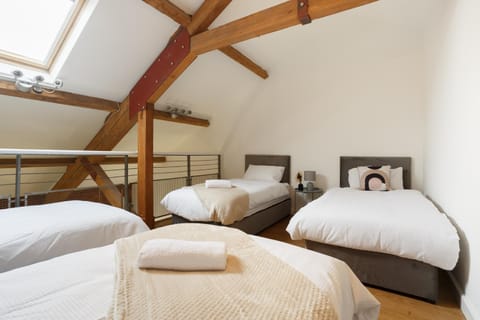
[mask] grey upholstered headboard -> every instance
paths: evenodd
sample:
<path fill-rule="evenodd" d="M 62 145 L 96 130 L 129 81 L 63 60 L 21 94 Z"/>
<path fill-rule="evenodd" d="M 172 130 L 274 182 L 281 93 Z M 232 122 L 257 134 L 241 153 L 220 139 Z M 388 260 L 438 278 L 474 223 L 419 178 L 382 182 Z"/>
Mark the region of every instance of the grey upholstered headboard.
<path fill-rule="evenodd" d="M 281 182 L 286 183 L 290 183 L 290 155 L 255 155 L 249 154 L 245 156 L 245 171 L 250 164 L 257 165 L 264 165 L 281 166 L 285 167 L 285 169 Z"/>
<path fill-rule="evenodd" d="M 348 170 L 355 167 L 362 166 L 368 166 L 372 165 L 374 166 L 389 165 L 393 168 L 402 167 L 403 169 L 403 181 L 405 189 L 411 189 L 411 157 L 357 157 L 342 156 L 340 159 L 340 187 L 348 187 Z"/>

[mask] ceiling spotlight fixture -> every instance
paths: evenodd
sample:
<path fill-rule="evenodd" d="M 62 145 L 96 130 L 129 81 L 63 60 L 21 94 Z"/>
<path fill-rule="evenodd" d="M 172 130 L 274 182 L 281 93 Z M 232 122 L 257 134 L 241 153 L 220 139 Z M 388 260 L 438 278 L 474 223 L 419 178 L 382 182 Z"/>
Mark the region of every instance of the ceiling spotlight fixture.
<path fill-rule="evenodd" d="M 33 85 L 33 83 L 32 81 L 28 79 L 24 79 L 20 78 L 21 79 L 17 79 L 15 83 L 16 89 L 22 92 L 28 92 L 32 89 Z"/>
<path fill-rule="evenodd" d="M 186 109 L 182 107 L 177 107 L 169 105 L 165 107 L 166 112 L 170 113 L 171 118 L 175 119 L 179 117 L 180 116 L 188 116 L 192 114 L 192 111 L 188 109 Z"/>
<path fill-rule="evenodd" d="M 44 91 L 48 93 L 52 93 L 63 86 L 63 82 L 57 78 L 53 83 L 45 82 L 45 78 L 39 74 L 32 79 L 28 77 L 24 76 L 23 72 L 19 70 L 12 71 L 12 75 L 0 73 L 0 80 L 4 80 L 9 81 L 15 83 L 16 90 L 26 93 L 32 91 L 37 94 L 43 93 Z"/>

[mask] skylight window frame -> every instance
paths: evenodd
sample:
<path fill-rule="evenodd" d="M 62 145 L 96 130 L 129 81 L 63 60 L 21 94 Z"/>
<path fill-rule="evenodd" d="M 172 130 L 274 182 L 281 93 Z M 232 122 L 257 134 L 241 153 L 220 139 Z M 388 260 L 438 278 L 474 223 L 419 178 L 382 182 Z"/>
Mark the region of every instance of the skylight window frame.
<path fill-rule="evenodd" d="M 35 59 L 31 59 L 27 57 L 6 51 L 0 49 L 0 61 L 2 60 L 20 65 L 36 68 L 46 71 L 50 70 L 66 41 L 78 19 L 79 14 L 87 0 L 74 0 L 74 6 L 62 27 L 57 34 L 57 36 L 51 48 L 46 62 L 39 61 Z"/>

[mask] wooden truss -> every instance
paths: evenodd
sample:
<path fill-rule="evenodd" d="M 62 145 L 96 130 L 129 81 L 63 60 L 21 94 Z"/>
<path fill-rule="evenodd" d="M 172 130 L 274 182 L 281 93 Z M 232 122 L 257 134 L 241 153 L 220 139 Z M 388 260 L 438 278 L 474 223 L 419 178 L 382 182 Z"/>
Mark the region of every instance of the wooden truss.
<path fill-rule="evenodd" d="M 151 228 L 154 222 L 153 217 L 152 175 L 153 165 L 153 118 L 172 121 L 168 114 L 153 110 L 153 105 L 199 55 L 214 50 L 218 50 L 263 78 L 267 78 L 268 74 L 265 70 L 231 46 L 236 43 L 286 28 L 367 4 L 378 0 L 291 0 L 207 31 L 210 25 L 229 4 L 232 0 L 206 0 L 192 17 L 167 0 L 143 0 L 147 3 L 180 24 L 180 29 L 172 37 L 170 42 L 140 79 L 124 101 L 120 103 L 117 111 L 109 116 L 100 130 L 87 146 L 85 150 L 112 150 L 134 125 L 138 123 L 138 149 L 139 153 L 138 166 L 138 213 Z M 99 178 L 98 167 L 89 168 L 85 159 L 69 165 L 65 173 L 52 189 L 65 189 L 77 187 L 88 175 L 96 174 Z M 208 126 L 208 122 L 197 119 L 190 124 Z M 160 68 L 156 63 L 165 63 L 165 56 L 169 59 L 166 67 Z M 188 117 L 183 117 L 182 121 L 189 121 Z M 181 52 L 172 54 L 176 50 Z M 108 196 L 115 198 L 115 194 Z M 176 41 L 186 41 L 181 43 Z"/>

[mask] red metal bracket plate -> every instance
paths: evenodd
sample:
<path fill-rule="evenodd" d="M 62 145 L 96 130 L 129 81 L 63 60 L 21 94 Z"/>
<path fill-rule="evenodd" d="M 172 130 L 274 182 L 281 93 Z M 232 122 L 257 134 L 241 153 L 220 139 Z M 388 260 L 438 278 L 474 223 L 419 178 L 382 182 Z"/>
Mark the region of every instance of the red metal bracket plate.
<path fill-rule="evenodd" d="M 144 74 L 138 81 L 131 91 L 129 97 L 129 110 L 130 118 L 134 117 L 141 110 L 145 109 L 147 101 L 160 86 L 184 59 L 190 53 L 190 36 L 186 28 L 180 27 L 170 40 L 170 41 L 164 49 Z"/>
<path fill-rule="evenodd" d="M 308 12 L 308 0 L 297 0 L 297 15 L 300 22 L 303 25 L 311 23 L 312 20 L 311 19 Z"/>

